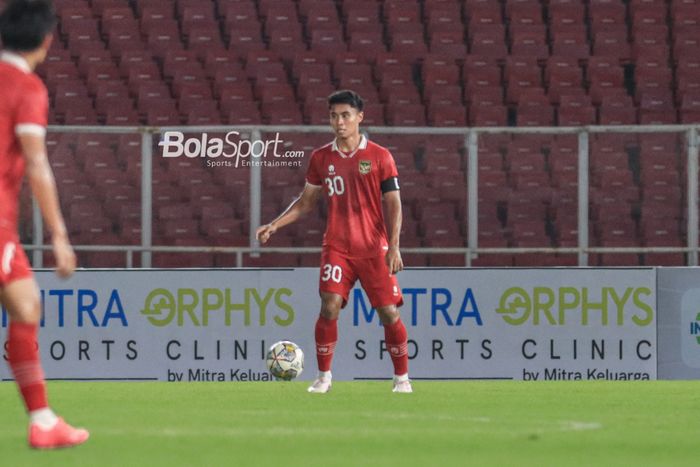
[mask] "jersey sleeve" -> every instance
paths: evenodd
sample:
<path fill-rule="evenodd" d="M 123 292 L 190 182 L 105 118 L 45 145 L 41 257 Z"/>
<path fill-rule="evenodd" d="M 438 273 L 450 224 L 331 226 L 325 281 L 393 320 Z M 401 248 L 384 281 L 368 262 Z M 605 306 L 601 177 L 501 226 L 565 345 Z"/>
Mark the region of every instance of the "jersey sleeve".
<path fill-rule="evenodd" d="M 323 184 L 320 169 L 320 159 L 318 156 L 318 152 L 313 152 L 309 164 L 306 175 L 306 182 L 311 185 L 320 186 Z"/>
<path fill-rule="evenodd" d="M 388 150 L 383 152 L 380 162 L 380 181 L 384 181 L 394 177 L 398 177 L 398 173 L 394 159 L 391 153 Z"/>
<path fill-rule="evenodd" d="M 22 93 L 19 97 L 16 111 L 15 126 L 15 134 L 21 134 L 28 133 L 30 134 L 45 135 L 48 116 L 48 94 L 46 88 L 38 79 L 29 81 L 23 88 Z"/>

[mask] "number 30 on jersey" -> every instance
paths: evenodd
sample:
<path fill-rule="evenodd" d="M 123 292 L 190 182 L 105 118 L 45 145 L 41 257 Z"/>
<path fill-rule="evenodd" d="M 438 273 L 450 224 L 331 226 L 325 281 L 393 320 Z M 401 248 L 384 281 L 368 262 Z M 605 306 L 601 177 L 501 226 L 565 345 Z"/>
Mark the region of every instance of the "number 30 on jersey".
<path fill-rule="evenodd" d="M 325 178 L 324 182 L 326 183 L 328 190 L 328 196 L 340 195 L 344 194 L 345 190 L 344 181 L 342 177 L 338 176 L 330 177 Z"/>
<path fill-rule="evenodd" d="M 340 266 L 336 266 L 329 264 L 325 264 L 322 268 L 321 280 L 325 282 L 332 280 L 333 282 L 340 283 L 342 278 L 342 270 Z"/>

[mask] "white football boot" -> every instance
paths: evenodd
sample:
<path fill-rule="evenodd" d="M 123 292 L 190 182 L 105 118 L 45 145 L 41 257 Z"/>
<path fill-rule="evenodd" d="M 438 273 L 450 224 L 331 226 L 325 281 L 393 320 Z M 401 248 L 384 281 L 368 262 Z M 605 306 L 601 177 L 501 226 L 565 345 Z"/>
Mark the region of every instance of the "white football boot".
<path fill-rule="evenodd" d="M 330 372 L 320 372 L 318 378 L 314 381 L 312 385 L 307 388 L 308 393 L 326 393 L 330 391 L 332 386 L 332 376 Z"/>
<path fill-rule="evenodd" d="M 410 380 L 408 379 L 408 375 L 403 375 L 398 377 L 394 375 L 393 382 L 393 387 L 392 392 L 397 393 L 413 393 L 412 388 Z"/>

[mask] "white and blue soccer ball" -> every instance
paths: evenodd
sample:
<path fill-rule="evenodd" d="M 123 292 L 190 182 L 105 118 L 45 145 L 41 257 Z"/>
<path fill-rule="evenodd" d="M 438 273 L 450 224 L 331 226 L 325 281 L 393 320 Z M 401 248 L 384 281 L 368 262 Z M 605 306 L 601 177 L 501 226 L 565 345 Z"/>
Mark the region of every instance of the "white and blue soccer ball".
<path fill-rule="evenodd" d="M 280 380 L 289 381 L 299 376 L 303 372 L 304 356 L 302 349 L 296 344 L 290 341 L 283 340 L 273 344 L 267 352 L 266 361 L 267 366 L 270 372 L 276 379 Z"/>

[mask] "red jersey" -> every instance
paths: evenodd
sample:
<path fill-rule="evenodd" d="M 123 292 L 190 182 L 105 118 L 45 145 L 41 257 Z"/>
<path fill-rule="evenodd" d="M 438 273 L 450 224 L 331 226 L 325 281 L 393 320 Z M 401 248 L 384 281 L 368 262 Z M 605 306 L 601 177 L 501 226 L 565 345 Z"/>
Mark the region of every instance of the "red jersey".
<path fill-rule="evenodd" d="M 0 228 L 17 230 L 18 204 L 19 193 L 24 173 L 24 160 L 17 135 L 24 133 L 32 133 L 44 135 L 47 123 L 48 107 L 48 94 L 46 88 L 38 76 L 32 72 L 24 59 L 18 55 L 5 52 L 0 55 L 0 127 Z"/>
<path fill-rule="evenodd" d="M 312 153 L 306 177 L 307 183 L 317 186 L 323 186 L 328 202 L 328 219 L 322 247 L 330 248 L 352 258 L 365 258 L 381 255 L 388 245 L 387 233 L 383 215 L 381 183 L 398 175 L 394 159 L 387 149 L 368 140 L 362 135 L 359 147 L 352 154 L 344 154 L 339 150 L 335 141 L 316 150 Z"/>

